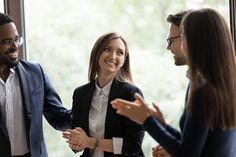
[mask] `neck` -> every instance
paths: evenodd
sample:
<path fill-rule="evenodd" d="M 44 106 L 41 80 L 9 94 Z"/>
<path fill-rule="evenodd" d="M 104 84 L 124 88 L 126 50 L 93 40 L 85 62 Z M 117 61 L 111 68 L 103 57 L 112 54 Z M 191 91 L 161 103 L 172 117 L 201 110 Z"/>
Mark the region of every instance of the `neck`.
<path fill-rule="evenodd" d="M 114 76 L 106 76 L 98 75 L 97 83 L 100 88 L 101 88 L 105 87 L 108 83 L 114 79 Z"/>

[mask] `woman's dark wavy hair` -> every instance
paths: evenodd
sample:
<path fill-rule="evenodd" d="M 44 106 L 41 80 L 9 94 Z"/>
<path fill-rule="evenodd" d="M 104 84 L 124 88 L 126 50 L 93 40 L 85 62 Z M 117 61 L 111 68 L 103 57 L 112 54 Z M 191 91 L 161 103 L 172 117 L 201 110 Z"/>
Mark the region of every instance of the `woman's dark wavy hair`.
<path fill-rule="evenodd" d="M 187 14 L 183 20 L 181 27 L 182 34 L 187 44 L 187 59 L 191 72 L 191 83 L 193 96 L 190 99 L 190 103 L 189 110 L 193 113 L 195 108 L 193 99 L 194 95 L 194 91 L 199 84 L 200 80 L 203 84 L 204 101 L 203 112 L 203 116 L 207 123 L 211 129 L 224 129 L 236 127 L 236 69 L 235 50 L 230 31 L 226 22 L 220 14 L 214 10 L 209 8 L 203 8 L 205 9 L 194 10 Z"/>
<path fill-rule="evenodd" d="M 125 61 L 123 65 L 117 74 L 115 78 L 120 81 L 125 81 L 132 82 L 132 77 L 130 67 L 130 59 L 128 47 L 127 43 L 123 37 L 117 33 L 116 32 L 113 32 L 105 34 L 98 38 L 93 47 L 91 52 L 89 65 L 88 76 L 89 81 L 92 81 L 96 79 L 98 72 L 99 65 L 98 64 L 99 56 L 100 58 L 101 54 L 110 42 L 111 40 L 116 39 L 121 39 L 123 42 L 125 46 Z"/>

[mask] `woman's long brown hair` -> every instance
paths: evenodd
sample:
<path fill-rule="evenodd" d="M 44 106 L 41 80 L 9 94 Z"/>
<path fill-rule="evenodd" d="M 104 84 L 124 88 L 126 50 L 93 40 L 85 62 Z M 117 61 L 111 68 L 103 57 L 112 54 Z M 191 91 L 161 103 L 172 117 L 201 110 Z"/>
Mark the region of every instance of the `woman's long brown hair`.
<path fill-rule="evenodd" d="M 236 127 L 236 69 L 235 50 L 230 31 L 226 22 L 220 14 L 212 9 L 206 8 L 203 9 L 192 11 L 185 16 L 182 25 L 182 33 L 187 45 L 187 54 L 188 62 L 191 72 L 191 86 L 193 87 L 191 93 L 194 94 L 194 91 L 199 84 L 199 80 L 203 83 L 204 99 L 203 113 L 198 113 L 203 116 L 210 128 L 215 129 L 224 129 Z M 189 110 L 194 113 L 194 101 L 190 99 Z"/>

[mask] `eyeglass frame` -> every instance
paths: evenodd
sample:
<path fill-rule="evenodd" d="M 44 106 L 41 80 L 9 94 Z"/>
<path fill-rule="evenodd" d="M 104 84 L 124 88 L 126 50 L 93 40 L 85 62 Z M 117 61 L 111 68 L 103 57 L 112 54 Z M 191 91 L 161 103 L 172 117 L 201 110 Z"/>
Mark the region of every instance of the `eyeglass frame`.
<path fill-rule="evenodd" d="M 178 35 L 176 36 L 167 38 L 168 47 L 171 46 L 172 42 L 173 44 L 174 39 L 180 38 L 182 36 Z"/>
<path fill-rule="evenodd" d="M 14 44 L 18 44 L 16 45 L 21 46 L 23 44 L 24 40 L 25 39 L 21 36 L 18 36 L 14 39 L 4 39 L 0 41 L 0 44 L 4 46 L 9 47 L 13 45 Z"/>

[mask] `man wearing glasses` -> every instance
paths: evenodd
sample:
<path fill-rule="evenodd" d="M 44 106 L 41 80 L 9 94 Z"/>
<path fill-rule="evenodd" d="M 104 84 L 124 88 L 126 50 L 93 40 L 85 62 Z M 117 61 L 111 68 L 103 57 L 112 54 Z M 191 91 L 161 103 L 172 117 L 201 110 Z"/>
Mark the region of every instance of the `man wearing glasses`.
<path fill-rule="evenodd" d="M 60 98 L 50 83 L 48 78 L 44 73 L 40 65 L 21 60 L 18 56 L 19 52 L 19 48 L 23 43 L 23 38 L 18 33 L 13 20 L 10 16 L 0 13 L 0 157 L 48 157 L 43 136 L 42 119 L 43 114 L 47 120 L 55 129 L 64 130 L 70 127 L 70 111 L 67 110 L 62 106 Z"/>
<path fill-rule="evenodd" d="M 184 57 L 180 47 L 181 46 L 180 33 L 180 27 L 181 21 L 183 17 L 187 12 L 188 11 L 183 11 L 174 15 L 170 15 L 167 17 L 167 21 L 171 24 L 170 27 L 169 38 L 168 36 L 167 43 L 168 43 L 167 48 L 169 50 L 174 54 L 175 65 L 180 66 L 182 65 L 186 65 L 186 58 Z"/>
<path fill-rule="evenodd" d="M 176 13 L 178 14 L 172 15 L 172 14 L 167 17 L 167 20 L 170 24 L 170 29 L 169 36 L 167 39 L 167 49 L 171 51 L 173 53 L 174 57 L 175 65 L 178 66 L 186 65 L 186 59 L 183 54 L 181 50 L 180 30 L 181 19 L 182 20 L 184 16 L 185 15 L 186 15 L 188 11 L 183 11 L 181 12 Z M 153 148 L 153 150 L 152 155 L 153 153 L 153 157 L 159 157 L 157 156 L 166 157 L 172 157 L 159 145 Z M 172 133 L 175 137 L 180 138 L 181 138 L 181 135 L 179 131 L 166 124 L 164 121 L 163 124 L 161 125 L 165 126 L 168 131 Z M 186 98 L 187 100 L 187 96 L 186 94 Z M 162 119 L 164 120 L 164 118 Z"/>

